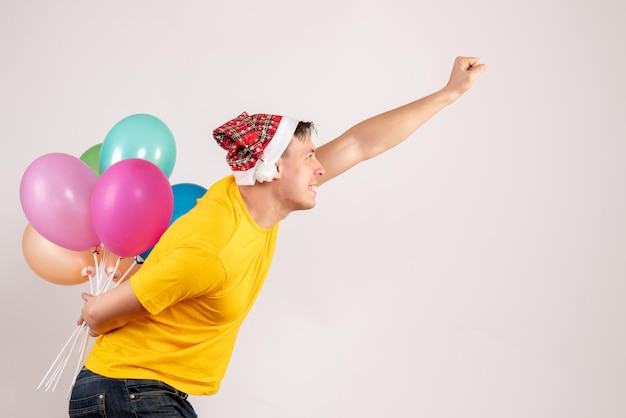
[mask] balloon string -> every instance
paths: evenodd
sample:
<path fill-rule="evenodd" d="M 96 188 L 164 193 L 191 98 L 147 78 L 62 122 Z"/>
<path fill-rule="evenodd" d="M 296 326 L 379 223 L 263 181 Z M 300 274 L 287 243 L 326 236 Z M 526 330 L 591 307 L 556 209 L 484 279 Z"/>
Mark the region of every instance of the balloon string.
<path fill-rule="evenodd" d="M 85 327 L 85 331 L 83 337 L 83 342 L 74 375 L 71 382 L 68 392 L 65 399 L 69 399 L 77 377 L 84 363 L 86 351 L 90 336 L 88 331 L 88 327 Z"/>
<path fill-rule="evenodd" d="M 106 272 L 107 277 L 107 281 L 105 283 L 104 282 L 102 287 L 98 289 L 98 294 L 101 294 L 107 291 L 118 270 L 119 265 L 122 257 L 118 257 L 116 263 L 114 267 L 111 271 L 111 273 Z"/>
<path fill-rule="evenodd" d="M 65 368 L 73 352 L 75 347 L 81 336 L 87 329 L 87 327 L 81 324 L 79 327 L 82 327 L 79 333 L 75 337 L 71 347 L 62 364 L 58 369 L 58 373 L 55 380 L 54 384 L 51 390 L 54 391 L 59 381 L 63 371 Z"/>
<path fill-rule="evenodd" d="M 126 277 L 138 263 L 136 259 L 134 259 L 133 263 L 130 265 L 126 271 L 113 287 L 114 288 L 118 286 Z"/>
<path fill-rule="evenodd" d="M 101 262 L 99 268 L 97 269 L 98 273 L 98 279 L 96 289 L 96 295 L 100 294 L 103 290 L 102 285 L 104 278 L 106 274 L 106 265 L 108 264 L 109 250 L 103 247 L 103 254 Z"/>
<path fill-rule="evenodd" d="M 75 347 L 77 342 L 82 334 L 85 333 L 88 335 L 86 325 L 83 323 L 76 328 L 63 347 L 55 359 L 37 388 L 38 389 L 45 383 L 46 392 L 49 390 L 54 391 L 59 381 L 63 371 Z M 71 342 L 71 346 L 68 348 Z"/>
<path fill-rule="evenodd" d="M 50 367 L 37 387 L 38 390 L 44 384 L 46 392 L 49 390 L 54 391 L 71 356 L 75 349 L 78 342 L 82 336 L 82 342 L 76 367 L 72 381 L 67 396 L 68 400 L 69 399 L 77 377 L 85 361 L 88 343 L 90 338 L 88 326 L 83 321 L 74 331 L 60 351 Z M 98 295 L 107 291 L 116 275 L 121 261 L 121 257 L 117 257 L 117 261 L 110 275 L 106 270 L 109 254 L 108 250 L 102 246 L 100 252 L 98 246 L 93 250 L 95 268 L 92 272 L 91 267 L 86 267 L 83 274 L 87 276 L 89 281 L 91 294 Z M 133 262 L 112 288 L 118 286 L 133 270 L 136 265 L 140 264 L 135 257 Z M 99 259 L 99 255 L 103 256 Z"/>
<path fill-rule="evenodd" d="M 91 279 L 90 282 L 91 287 L 90 288 L 91 292 L 89 293 L 93 294 L 94 293 L 94 289 L 97 289 L 98 283 L 98 274 L 99 262 L 98 257 L 99 253 L 96 249 L 93 253 L 94 261 L 94 270 L 90 276 Z M 95 281 L 95 283 L 92 282 Z"/>
<path fill-rule="evenodd" d="M 67 347 L 75 336 L 79 331 L 80 330 L 80 326 L 78 326 L 74 331 L 61 350 L 55 359 L 42 380 L 38 386 L 37 389 L 39 389 L 47 378 L 50 373 L 59 360 L 61 356 L 65 351 Z"/>

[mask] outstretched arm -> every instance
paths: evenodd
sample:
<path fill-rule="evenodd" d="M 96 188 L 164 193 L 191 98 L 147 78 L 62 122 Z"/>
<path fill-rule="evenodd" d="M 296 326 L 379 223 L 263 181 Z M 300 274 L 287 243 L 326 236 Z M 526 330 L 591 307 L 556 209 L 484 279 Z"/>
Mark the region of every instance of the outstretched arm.
<path fill-rule="evenodd" d="M 357 164 L 380 154 L 399 144 L 407 138 L 434 115 L 442 109 L 456 100 L 470 88 L 477 77 L 485 71 L 486 67 L 476 57 L 456 57 L 448 83 L 439 91 L 415 101 L 360 122 L 335 139 L 319 147 L 316 152 L 316 156 L 325 169 L 325 173 L 319 180 L 319 185 L 337 176 Z"/>

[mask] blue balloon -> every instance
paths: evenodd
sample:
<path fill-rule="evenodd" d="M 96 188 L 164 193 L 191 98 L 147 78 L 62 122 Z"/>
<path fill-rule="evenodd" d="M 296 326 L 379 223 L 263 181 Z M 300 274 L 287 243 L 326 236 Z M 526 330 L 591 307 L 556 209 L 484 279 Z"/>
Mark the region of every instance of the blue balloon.
<path fill-rule="evenodd" d="M 174 197 L 174 206 L 172 218 L 170 222 L 170 225 L 177 219 L 188 212 L 196 205 L 197 199 L 201 197 L 206 193 L 207 189 L 199 185 L 191 183 L 180 183 L 172 186 L 172 189 Z"/>
<path fill-rule="evenodd" d="M 196 205 L 197 199 L 201 197 L 206 193 L 207 189 L 199 185 L 191 183 L 181 183 L 172 185 L 172 189 L 174 198 L 174 206 L 172 216 L 168 227 L 181 216 L 187 213 Z M 138 262 L 143 263 L 152 250 L 153 247 L 138 256 Z"/>
<path fill-rule="evenodd" d="M 176 144 L 172 133 L 165 123 L 155 116 L 144 114 L 134 114 L 123 119 L 113 126 L 102 143 L 99 156 L 99 170 L 101 174 L 115 163 L 125 159 L 138 158 L 150 161 L 159 167 L 165 174 L 169 178 L 173 170 L 176 157 Z"/>

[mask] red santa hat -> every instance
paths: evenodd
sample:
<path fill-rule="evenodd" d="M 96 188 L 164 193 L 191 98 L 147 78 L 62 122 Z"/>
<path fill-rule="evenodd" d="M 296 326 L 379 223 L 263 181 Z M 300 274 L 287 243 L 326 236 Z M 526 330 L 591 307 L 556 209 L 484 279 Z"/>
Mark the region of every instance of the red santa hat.
<path fill-rule="evenodd" d="M 226 159 L 235 177 L 237 185 L 254 185 L 256 181 L 263 182 L 271 182 L 277 174 L 275 163 L 287 147 L 295 131 L 299 121 L 295 119 L 277 115 L 263 114 L 249 115 L 245 111 L 236 118 L 225 123 L 213 131 L 213 135 L 218 144 L 227 151 Z"/>

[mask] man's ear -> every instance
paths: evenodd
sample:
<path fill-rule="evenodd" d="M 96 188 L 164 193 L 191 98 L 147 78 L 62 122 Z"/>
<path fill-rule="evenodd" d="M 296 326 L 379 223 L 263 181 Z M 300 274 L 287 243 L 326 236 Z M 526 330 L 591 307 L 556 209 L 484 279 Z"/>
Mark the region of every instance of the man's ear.
<path fill-rule="evenodd" d="M 279 158 L 275 164 L 276 168 L 276 174 L 274 178 L 274 179 L 278 179 L 281 177 L 282 171 L 282 158 L 283 157 Z"/>

